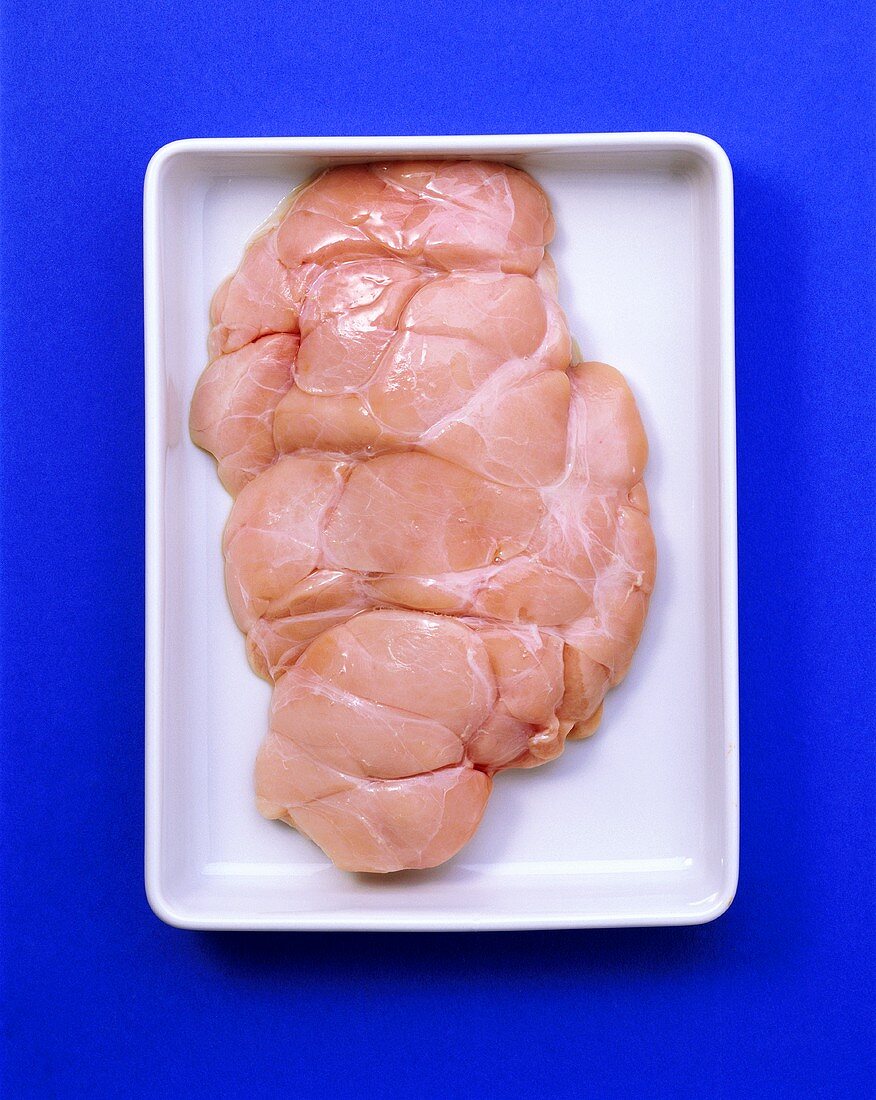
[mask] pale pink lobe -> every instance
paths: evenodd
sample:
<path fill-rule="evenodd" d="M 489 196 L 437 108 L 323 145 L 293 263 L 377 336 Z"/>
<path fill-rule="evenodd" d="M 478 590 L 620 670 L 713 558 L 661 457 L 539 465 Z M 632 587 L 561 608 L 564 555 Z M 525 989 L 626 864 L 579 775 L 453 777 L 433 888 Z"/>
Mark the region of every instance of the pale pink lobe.
<path fill-rule="evenodd" d="M 317 567 L 320 557 L 320 543 L 325 516 L 342 491 L 345 466 L 336 460 L 294 456 L 285 456 L 243 489 L 235 502 L 223 538 L 227 591 L 237 624 L 246 632 L 262 614 L 277 618 L 286 608 L 291 591 Z"/>
<path fill-rule="evenodd" d="M 254 477 L 273 462 L 277 454 L 273 432 L 275 409 L 292 384 L 298 345 L 297 335 L 276 335 L 262 338 L 238 350 L 214 360 L 203 372 L 195 390 L 190 411 L 190 433 L 194 442 L 217 457 L 220 479 L 231 494 L 235 495 Z"/>
<path fill-rule="evenodd" d="M 485 719 L 496 697 L 496 685 L 487 649 L 475 630 L 446 617 L 399 610 L 377 610 L 353 618 L 346 624 L 327 632 L 309 647 L 297 667 L 318 673 L 353 694 L 370 696 L 375 701 L 439 720 L 464 738 Z M 430 668 L 429 692 L 423 692 L 422 668 Z"/>
<path fill-rule="evenodd" d="M 355 575 L 341 571 L 317 570 L 293 586 L 283 596 L 278 617 L 257 619 L 247 634 L 247 655 L 254 670 L 265 679 L 275 679 L 292 665 L 309 643 L 330 627 L 345 622 L 353 615 L 373 605 L 365 584 Z"/>
<path fill-rule="evenodd" d="M 567 432 L 570 391 L 568 376 L 563 371 L 551 370 L 514 384 L 498 394 L 492 401 L 484 401 L 469 409 L 464 417 L 453 420 L 427 444 L 430 452 L 449 459 L 504 484 L 515 486 L 543 486 L 557 481 L 564 472 L 567 452 Z"/>
<path fill-rule="evenodd" d="M 387 573 L 402 571 L 429 574 L 470 569 L 520 553 L 527 545 L 541 513 L 541 501 L 534 491 L 497 485 L 444 460 L 414 451 L 377 457 L 355 467 L 327 524 L 325 535 L 326 561 L 333 567 Z"/>
<path fill-rule="evenodd" d="M 278 228 L 278 254 L 289 267 L 308 262 L 324 263 L 384 256 L 412 260 L 437 269 L 482 268 L 532 275 L 543 260 L 545 246 L 553 236 L 554 226 L 545 194 L 529 176 L 506 166 L 471 162 L 434 161 L 347 166 L 324 173 L 300 193 Z"/>
<path fill-rule="evenodd" d="M 378 611 L 355 616 L 346 624 L 326 631 L 275 685 L 270 732 L 256 765 L 256 786 L 261 812 L 293 823 L 325 849 L 339 866 L 356 870 L 395 870 L 407 866 L 431 866 L 448 858 L 474 833 L 490 792 L 489 780 L 464 761 L 465 743 L 491 714 L 496 700 L 496 686 L 487 652 L 476 632 L 452 620 L 406 612 Z M 422 667 L 434 669 L 428 694 L 422 691 Z"/>
<path fill-rule="evenodd" d="M 417 290 L 429 280 L 430 275 L 415 267 L 392 260 L 345 263 L 326 269 L 310 283 L 300 317 L 301 343 L 297 377 L 300 388 L 315 394 L 334 394 L 354 391 L 369 381 L 381 356 L 395 335 L 402 311 Z"/>
<path fill-rule="evenodd" d="M 580 466 L 585 469 L 590 497 L 585 521 L 590 557 L 595 567 L 593 621 L 578 623 L 579 643 L 591 658 L 608 668 L 611 684 L 616 684 L 625 676 L 642 631 L 656 572 L 656 552 L 653 533 L 647 514 L 649 504 L 641 480 L 647 457 L 647 442 L 636 403 L 622 374 L 603 363 L 583 363 L 570 370 L 577 414 Z"/>
<path fill-rule="evenodd" d="M 297 334 L 299 312 L 309 271 L 299 269 L 289 270 L 278 257 L 276 231 L 272 229 L 259 237 L 249 246 L 237 271 L 222 283 L 214 296 L 211 308 L 211 330 L 209 338 L 210 359 L 237 350 L 265 335 L 280 333 Z"/>
<path fill-rule="evenodd" d="M 280 815 L 319 845 L 338 868 L 349 871 L 390 872 L 406 869 L 422 869 L 440 865 L 455 855 L 471 838 L 479 825 L 492 789 L 492 781 L 488 775 L 466 764 L 404 779 L 367 781 Z"/>
<path fill-rule="evenodd" d="M 381 446 L 387 435 L 358 394 L 319 396 L 308 393 L 293 385 L 281 399 L 275 411 L 273 425 L 274 443 L 279 453 L 289 453 L 299 450 L 311 450 L 342 453 L 352 455 L 370 453 Z"/>
<path fill-rule="evenodd" d="M 517 629 L 497 625 L 483 627 L 477 632 L 486 647 L 497 683 L 500 697 L 510 714 L 523 721 L 536 725 L 547 725 L 555 715 L 563 699 L 564 689 L 563 642 L 555 635 L 547 634 L 533 628 Z"/>

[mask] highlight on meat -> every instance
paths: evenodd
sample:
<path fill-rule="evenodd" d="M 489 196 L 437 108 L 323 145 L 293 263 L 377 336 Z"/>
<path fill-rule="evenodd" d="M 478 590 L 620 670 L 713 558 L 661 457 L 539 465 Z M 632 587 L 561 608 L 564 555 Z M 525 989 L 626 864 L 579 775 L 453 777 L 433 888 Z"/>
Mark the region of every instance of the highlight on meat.
<path fill-rule="evenodd" d="M 643 477 L 648 447 L 634 399 L 621 374 L 606 364 L 578 361 L 557 296 L 557 272 L 546 250 L 555 229 L 546 195 L 527 173 L 498 163 L 425 161 L 344 166 L 325 171 L 293 196 L 277 219 L 250 244 L 237 271 L 218 288 L 211 306 L 210 359 L 193 396 L 190 424 L 193 441 L 216 456 L 221 481 L 235 499 L 223 538 L 228 598 L 254 670 L 273 684 L 270 726 L 254 767 L 258 809 L 308 835 L 342 870 L 378 872 L 437 866 L 457 853 L 477 830 L 499 770 L 539 766 L 562 753 L 566 740 L 588 737 L 599 725 L 605 693 L 625 676 L 641 633 L 655 574 L 655 550 Z"/>

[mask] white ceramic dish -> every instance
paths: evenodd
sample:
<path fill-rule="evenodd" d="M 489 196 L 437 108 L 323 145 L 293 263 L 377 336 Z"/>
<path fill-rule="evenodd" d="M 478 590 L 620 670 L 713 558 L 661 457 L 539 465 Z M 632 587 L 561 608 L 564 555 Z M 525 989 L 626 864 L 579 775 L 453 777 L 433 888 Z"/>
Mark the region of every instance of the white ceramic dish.
<path fill-rule="evenodd" d="M 213 139 L 176 142 L 158 151 L 148 169 L 145 187 L 145 279 L 147 491 L 146 702 L 146 885 L 154 912 L 173 925 L 208 929 L 493 929 L 698 923 L 717 917 L 732 901 L 738 874 L 738 716 L 732 176 L 721 147 L 696 134 L 645 134 L 403 138 Z M 478 835 L 444 868 L 385 877 L 349 875 L 335 870 L 311 842 L 256 812 L 251 787 L 252 762 L 265 728 L 270 688 L 251 673 L 225 599 L 219 546 L 230 501 L 218 482 L 212 460 L 189 441 L 186 424 L 192 389 L 204 363 L 209 298 L 222 277 L 236 266 L 248 236 L 288 191 L 320 166 L 346 161 L 435 155 L 488 157 L 520 165 L 534 174 L 551 196 L 559 229 L 552 250 L 560 271 L 561 299 L 586 358 L 607 360 L 625 372 L 639 401 L 652 447 L 647 479 L 660 558 L 658 581 L 644 637 L 627 681 L 607 698 L 602 730 L 589 742 L 570 744 L 562 758 L 534 772 L 501 774 Z"/>

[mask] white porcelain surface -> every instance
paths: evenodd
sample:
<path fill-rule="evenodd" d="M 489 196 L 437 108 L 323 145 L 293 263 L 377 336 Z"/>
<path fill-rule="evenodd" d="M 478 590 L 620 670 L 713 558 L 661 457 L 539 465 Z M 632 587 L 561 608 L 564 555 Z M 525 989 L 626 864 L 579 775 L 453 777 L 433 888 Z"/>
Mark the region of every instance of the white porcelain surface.
<path fill-rule="evenodd" d="M 732 173 L 722 150 L 708 139 L 686 133 L 452 138 L 213 139 L 178 142 L 159 150 L 148 169 L 145 192 L 147 511 L 146 884 L 155 913 L 170 923 L 191 928 L 349 929 L 353 928 L 482 929 L 696 923 L 719 916 L 733 899 L 738 871 L 738 763 L 732 209 Z M 304 837 L 256 813 L 251 784 L 253 758 L 266 727 L 270 688 L 250 671 L 224 595 L 219 537 L 230 506 L 211 458 L 189 442 L 186 412 L 205 357 L 209 299 L 218 282 L 238 263 L 247 237 L 289 190 L 320 166 L 357 159 L 426 155 L 483 155 L 525 167 L 547 189 L 560 228 L 551 250 L 560 272 L 561 300 L 586 358 L 606 360 L 624 371 L 638 399 L 652 448 L 647 477 L 659 554 L 658 580 L 645 633 L 627 681 L 607 697 L 603 725 L 593 740 L 570 744 L 560 759 L 537 770 L 500 775 L 479 833 L 463 852 L 443 868 L 384 877 L 342 874 Z"/>

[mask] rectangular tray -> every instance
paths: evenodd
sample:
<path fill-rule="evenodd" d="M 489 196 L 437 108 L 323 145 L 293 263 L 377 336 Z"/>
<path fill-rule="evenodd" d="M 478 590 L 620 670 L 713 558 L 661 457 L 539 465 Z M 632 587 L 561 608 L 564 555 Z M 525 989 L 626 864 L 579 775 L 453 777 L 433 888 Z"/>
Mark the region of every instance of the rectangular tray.
<path fill-rule="evenodd" d="M 738 875 L 738 713 L 732 175 L 721 147 L 698 134 L 644 133 L 535 136 L 186 140 L 163 147 L 148 166 L 144 198 L 146 379 L 146 888 L 154 912 L 172 925 L 203 929 L 509 929 L 699 923 L 715 918 L 732 902 Z M 291 189 L 320 167 L 355 160 L 429 156 L 486 156 L 528 169 L 549 193 L 559 228 L 551 250 L 559 269 L 562 304 L 586 358 L 608 361 L 624 372 L 639 402 L 652 450 L 646 475 L 659 554 L 658 580 L 645 633 L 628 679 L 608 696 L 601 731 L 540 770 L 500 774 L 478 835 L 452 862 L 432 871 L 369 877 L 338 872 L 311 842 L 279 823 L 262 820 L 254 806 L 251 768 L 266 727 L 270 688 L 250 671 L 224 595 L 220 538 L 230 505 L 210 457 L 190 443 L 186 424 L 193 387 L 204 365 L 210 295 L 237 264 L 248 236 Z"/>

